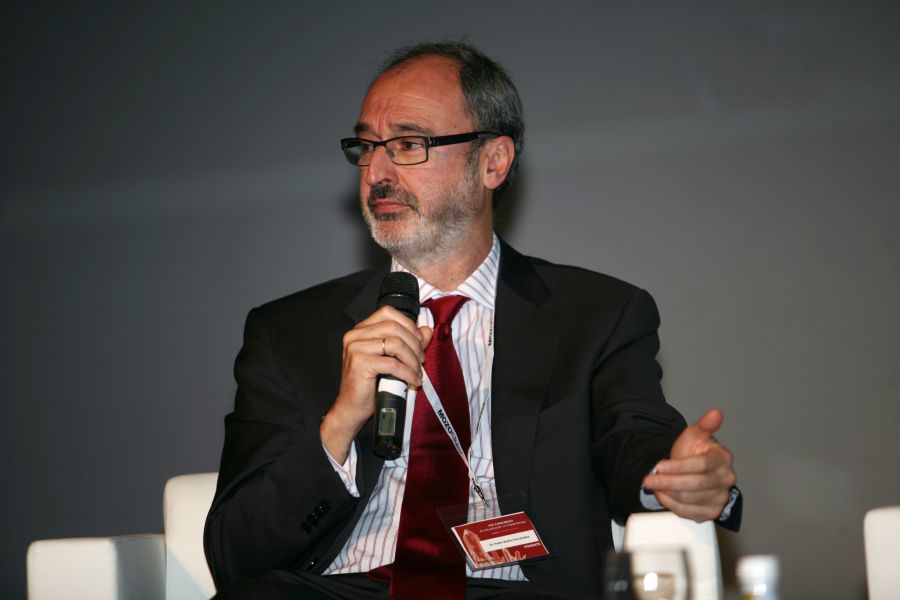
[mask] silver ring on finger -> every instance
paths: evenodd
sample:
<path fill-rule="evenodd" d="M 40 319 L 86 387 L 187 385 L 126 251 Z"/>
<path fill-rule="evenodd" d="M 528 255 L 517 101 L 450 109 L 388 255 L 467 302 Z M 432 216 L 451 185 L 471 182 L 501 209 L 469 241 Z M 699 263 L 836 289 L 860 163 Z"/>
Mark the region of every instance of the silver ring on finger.
<path fill-rule="evenodd" d="M 386 356 L 385 344 L 385 340 L 383 337 L 382 342 L 382 356 Z"/>

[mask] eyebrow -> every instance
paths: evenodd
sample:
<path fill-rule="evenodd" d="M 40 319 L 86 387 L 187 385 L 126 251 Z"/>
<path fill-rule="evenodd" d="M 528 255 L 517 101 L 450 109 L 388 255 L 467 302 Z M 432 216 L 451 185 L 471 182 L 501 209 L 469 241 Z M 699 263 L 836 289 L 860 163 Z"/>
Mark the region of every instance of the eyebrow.
<path fill-rule="evenodd" d="M 411 122 L 397 122 L 389 125 L 391 131 L 397 132 L 401 134 L 413 134 L 429 136 L 433 136 L 433 131 L 423 125 Z M 371 127 L 367 123 L 359 122 L 355 125 L 354 130 L 357 136 L 371 131 Z"/>

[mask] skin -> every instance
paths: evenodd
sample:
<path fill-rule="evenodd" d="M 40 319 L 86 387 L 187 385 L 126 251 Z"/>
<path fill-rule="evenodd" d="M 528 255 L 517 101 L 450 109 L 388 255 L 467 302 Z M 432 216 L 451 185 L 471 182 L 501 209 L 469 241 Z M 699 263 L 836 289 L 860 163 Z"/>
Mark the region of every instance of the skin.
<path fill-rule="evenodd" d="M 481 264 L 491 249 L 493 226 L 492 192 L 505 180 L 515 152 L 512 140 L 506 136 L 487 140 L 471 161 L 472 143 L 431 148 L 428 161 L 417 165 L 400 166 L 392 164 L 383 147 L 376 150 L 369 165 L 360 169 L 360 195 L 362 212 L 374 238 L 413 273 L 442 290 L 453 290 Z M 427 326 L 419 328 L 392 307 L 383 307 L 344 335 L 342 378 L 337 399 L 321 423 L 320 432 L 325 448 L 338 462 L 344 462 L 354 437 L 374 412 L 374 383 L 379 375 L 390 374 L 416 388 L 421 385 L 421 367 L 432 332 Z M 439 57 L 425 57 L 386 73 L 375 82 L 364 99 L 356 129 L 358 136 L 380 141 L 402 135 L 446 135 L 476 130 L 474 119 L 466 110 L 455 64 Z"/>
<path fill-rule="evenodd" d="M 503 136 L 486 141 L 473 157 L 470 143 L 431 148 L 427 163 L 401 166 L 392 164 L 384 148 L 376 149 L 369 166 L 361 167 L 359 187 L 362 213 L 375 240 L 413 273 L 442 290 L 453 290 L 476 270 L 490 251 L 493 231 L 492 195 L 505 179 L 515 154 L 513 139 Z M 375 410 L 375 381 L 379 375 L 391 374 L 415 388 L 420 387 L 424 351 L 433 336 L 430 327 L 418 327 L 392 307 L 382 307 L 347 333 L 343 339 L 342 380 L 337 398 L 319 427 L 324 447 L 339 462 L 344 463 L 353 439 Z M 398 67 L 379 77 L 365 96 L 356 128 L 357 136 L 378 141 L 402 135 L 446 135 L 477 130 L 473 117 L 467 111 L 454 62 L 430 55 Z M 662 505 L 678 515 L 698 521 L 718 518 L 736 480 L 731 452 L 712 437 L 722 424 L 723 414 L 715 408 L 685 429 L 673 446 L 670 458 L 659 463 L 656 474 L 645 477 L 644 487 L 653 491 Z"/>
<path fill-rule="evenodd" d="M 726 447 L 718 442 L 713 435 L 721 427 L 724 417 L 720 409 L 712 409 L 685 429 L 673 445 L 669 459 L 659 462 L 655 473 L 644 478 L 643 485 L 646 489 L 651 490 L 662 505 L 680 516 L 700 522 L 718 518 L 729 498 L 730 488 L 736 484 L 737 478 L 733 465 L 733 455 Z"/>

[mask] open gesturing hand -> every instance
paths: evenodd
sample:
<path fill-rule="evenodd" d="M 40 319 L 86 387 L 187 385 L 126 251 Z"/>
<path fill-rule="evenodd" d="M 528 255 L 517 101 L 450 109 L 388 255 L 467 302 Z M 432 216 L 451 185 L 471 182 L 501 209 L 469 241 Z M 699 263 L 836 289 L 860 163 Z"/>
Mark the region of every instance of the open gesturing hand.
<path fill-rule="evenodd" d="M 719 518 L 729 498 L 731 488 L 737 479 L 733 464 L 733 455 L 728 449 L 717 441 L 713 435 L 720 427 L 723 421 L 723 412 L 718 409 L 712 409 L 683 431 L 672 446 L 669 458 L 658 463 L 655 473 L 647 476 L 643 483 L 644 488 L 653 492 L 659 502 L 666 508 L 678 515 L 699 522 Z"/>

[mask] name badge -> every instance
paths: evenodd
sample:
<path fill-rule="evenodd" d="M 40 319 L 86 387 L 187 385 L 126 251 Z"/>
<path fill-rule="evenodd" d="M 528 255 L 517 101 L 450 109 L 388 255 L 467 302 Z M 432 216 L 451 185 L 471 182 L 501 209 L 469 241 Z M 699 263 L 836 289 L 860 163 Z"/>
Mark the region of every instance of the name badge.
<path fill-rule="evenodd" d="M 451 527 L 452 532 L 464 553 L 469 567 L 473 570 L 479 570 L 501 566 L 525 560 L 547 556 L 549 552 L 540 537 L 530 518 L 522 511 L 501 516 L 469 522 Z"/>

